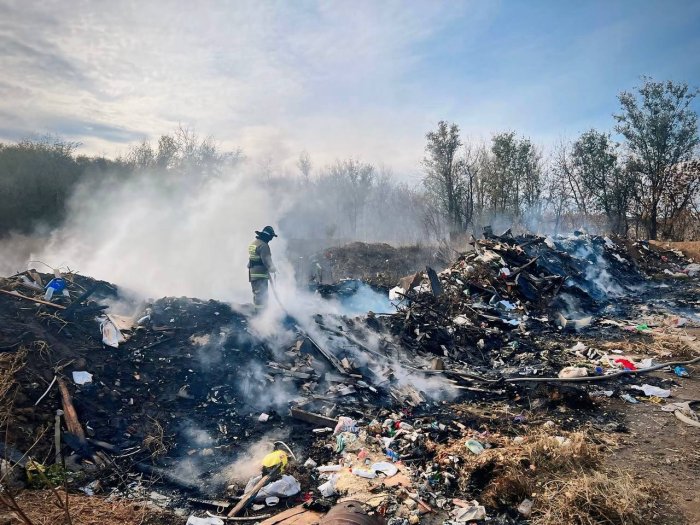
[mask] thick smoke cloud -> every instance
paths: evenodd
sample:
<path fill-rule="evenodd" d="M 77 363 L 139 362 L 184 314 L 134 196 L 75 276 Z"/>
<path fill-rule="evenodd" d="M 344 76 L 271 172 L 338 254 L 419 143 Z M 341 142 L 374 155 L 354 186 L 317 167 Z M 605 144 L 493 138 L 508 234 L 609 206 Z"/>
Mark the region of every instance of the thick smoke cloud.
<path fill-rule="evenodd" d="M 54 232 L 34 257 L 53 265 L 65 265 L 83 274 L 108 280 L 145 297 L 178 296 L 204 297 L 232 301 L 248 301 L 250 293 L 246 272 L 247 246 L 254 236 L 254 231 L 269 223 L 275 224 L 284 210 L 285 202 L 272 202 L 269 193 L 251 175 L 237 174 L 226 177 L 188 180 L 182 176 L 173 181 L 161 176 L 133 176 L 123 180 L 111 179 L 81 186 L 71 200 L 69 218 L 63 227 Z M 282 238 L 274 247 L 278 251 L 285 246 Z"/>
<path fill-rule="evenodd" d="M 361 165 L 353 161 L 339 165 L 327 172 L 321 170 L 313 180 L 261 173 L 259 164 L 251 159 L 229 163 L 196 159 L 193 166 L 188 152 L 177 168 L 158 168 L 158 156 L 151 167 L 132 169 L 105 177 L 89 177 L 77 186 L 68 202 L 67 220 L 55 230 L 37 232 L 32 236 L 16 236 L 0 241 L 0 274 L 11 274 L 25 269 L 28 260 L 39 260 L 54 268 L 58 267 L 112 282 L 140 297 L 185 296 L 247 302 L 250 298 L 246 267 L 248 246 L 256 230 L 272 224 L 281 236 L 272 243 L 273 257 L 283 279 L 293 280 L 293 262 L 298 262 L 300 246 L 309 253 L 330 246 L 352 241 L 412 243 L 425 239 L 421 223 L 423 210 L 417 194 L 391 181 L 386 174 L 360 183 L 353 181 L 353 170 Z M 152 152 L 146 145 L 134 149 L 130 159 Z M 293 255 L 286 257 L 287 242 L 297 248 Z M 30 263 L 46 271 L 45 264 Z"/>

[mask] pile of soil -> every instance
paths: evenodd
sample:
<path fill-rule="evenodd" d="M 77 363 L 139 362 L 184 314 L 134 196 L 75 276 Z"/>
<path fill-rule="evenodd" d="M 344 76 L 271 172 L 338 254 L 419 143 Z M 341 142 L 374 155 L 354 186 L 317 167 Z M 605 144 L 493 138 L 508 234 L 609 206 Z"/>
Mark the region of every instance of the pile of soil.
<path fill-rule="evenodd" d="M 361 279 L 373 285 L 389 288 L 395 286 L 400 278 L 412 273 L 429 265 L 439 271 L 447 265 L 445 258 L 437 249 L 419 245 L 395 247 L 385 243 L 370 244 L 361 242 L 354 242 L 343 246 L 329 248 L 316 255 L 315 260 L 322 264 L 323 282 L 333 282 L 348 278 L 355 279 Z"/>

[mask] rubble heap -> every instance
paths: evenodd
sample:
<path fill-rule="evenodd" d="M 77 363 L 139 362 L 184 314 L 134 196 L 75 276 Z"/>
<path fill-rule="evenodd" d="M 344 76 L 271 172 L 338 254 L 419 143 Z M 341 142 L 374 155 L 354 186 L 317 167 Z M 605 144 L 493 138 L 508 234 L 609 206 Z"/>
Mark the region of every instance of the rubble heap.
<path fill-rule="evenodd" d="M 466 366 L 492 365 L 493 350 L 510 345 L 515 353 L 532 352 L 530 333 L 534 330 L 538 335 L 574 333 L 594 322 L 601 322 L 606 315 L 631 319 L 637 306 L 658 295 L 659 280 L 662 276 L 687 279 L 694 274 L 695 264 L 675 252 L 660 253 L 641 242 L 626 246 L 614 242 L 608 238 L 581 236 L 556 239 L 528 236 L 516 238 L 507 236 L 474 241 L 472 251 L 462 255 L 448 268 L 432 277 L 430 269 L 407 278 L 391 292 L 402 307 L 400 312 L 389 317 L 385 323 L 404 345 L 416 352 L 430 353 L 447 358 L 467 358 Z M 691 314 L 698 303 L 687 289 L 680 288 L 675 296 L 667 291 L 665 308 L 678 315 Z"/>
<path fill-rule="evenodd" d="M 398 312 L 350 317 L 317 314 L 313 319 L 297 319 L 287 313 L 274 337 L 263 337 L 251 325 L 251 311 L 214 301 L 169 297 L 136 306 L 132 316 L 117 316 L 107 307 L 120 299 L 117 287 L 82 276 L 25 272 L 0 281 L 0 366 L 5 404 L 0 415 L 5 424 L 3 456 L 28 472 L 52 472 L 86 493 L 146 499 L 186 515 L 195 509 L 230 512 L 236 499 L 247 495 L 245 459 L 257 445 L 280 440 L 297 456 L 277 485 L 263 489 L 245 511 L 263 517 L 272 506 L 305 504 L 304 512 L 326 511 L 343 494 L 360 500 L 368 512 L 393 520 L 394 525 L 415 525 L 425 513 L 441 513 L 449 522 L 466 523 L 491 517 L 491 523 L 523 523 L 532 516 L 566 516 L 532 494 L 564 464 L 595 481 L 599 438 L 591 433 L 625 428 L 615 413 L 596 410 L 605 399 L 665 399 L 697 360 L 698 348 L 668 331 L 699 323 L 697 265 L 676 252 L 597 237 L 546 238 L 504 236 L 474 241 L 471 249 L 439 274 L 429 268 L 405 279 L 392 293 Z M 320 296 L 350 295 L 362 287 L 356 282 L 317 286 Z M 532 473 L 527 464 L 509 462 L 512 453 L 555 466 Z M 677 418 L 695 421 L 693 407 L 668 404 Z M 670 362 L 674 367 L 670 377 L 646 375 Z M 647 356 L 651 338 L 660 354 Z"/>

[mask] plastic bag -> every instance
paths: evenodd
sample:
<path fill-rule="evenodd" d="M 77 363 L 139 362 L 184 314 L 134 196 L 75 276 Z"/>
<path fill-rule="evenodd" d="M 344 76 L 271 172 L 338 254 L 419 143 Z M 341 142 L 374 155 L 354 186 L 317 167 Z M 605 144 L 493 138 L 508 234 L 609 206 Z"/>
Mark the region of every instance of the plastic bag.
<path fill-rule="evenodd" d="M 582 367 L 569 366 L 564 368 L 559 372 L 558 377 L 561 378 L 571 378 L 584 377 L 588 375 L 587 369 Z"/>
<path fill-rule="evenodd" d="M 341 416 L 334 430 L 334 435 L 344 432 L 350 432 L 357 433 L 358 429 L 356 421 L 349 417 Z"/>
<path fill-rule="evenodd" d="M 616 358 L 614 361 L 615 363 L 620 365 L 624 368 L 628 370 L 634 371 L 638 369 L 637 368 L 635 364 L 631 361 L 627 359 L 623 358 Z"/>
<path fill-rule="evenodd" d="M 270 497 L 288 497 L 293 496 L 299 493 L 301 489 L 299 482 L 292 476 L 288 475 L 283 475 L 281 478 L 266 485 L 261 489 L 256 496 L 254 501 L 261 502 Z M 255 476 L 249 480 L 244 492 L 247 493 L 253 488 L 255 484 L 259 482 L 262 476 Z"/>
<path fill-rule="evenodd" d="M 332 474 L 328 480 L 328 481 L 319 486 L 318 489 L 322 495 L 322 496 L 326 497 L 330 497 L 336 494 L 336 488 L 337 482 L 340 476 L 339 474 Z"/>
<path fill-rule="evenodd" d="M 632 389 L 641 390 L 645 396 L 654 396 L 662 398 L 670 397 L 671 393 L 671 389 L 664 389 L 647 384 L 643 384 L 641 387 L 636 385 L 631 386 Z"/>
<path fill-rule="evenodd" d="M 116 326 L 106 315 L 97 319 L 100 323 L 100 328 L 102 335 L 102 340 L 105 345 L 115 348 L 118 348 L 119 344 L 125 342 L 126 340 L 122 334 Z"/>
<path fill-rule="evenodd" d="M 384 474 L 388 477 L 392 477 L 398 472 L 398 468 L 392 463 L 386 462 L 376 462 L 371 467 L 372 472 L 380 472 Z"/>

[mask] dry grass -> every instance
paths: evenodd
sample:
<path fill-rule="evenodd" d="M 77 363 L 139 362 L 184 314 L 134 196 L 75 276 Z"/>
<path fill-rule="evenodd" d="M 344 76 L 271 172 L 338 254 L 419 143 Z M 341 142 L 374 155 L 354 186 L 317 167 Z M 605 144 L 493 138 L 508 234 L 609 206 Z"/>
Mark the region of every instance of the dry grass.
<path fill-rule="evenodd" d="M 689 360 L 700 355 L 700 347 L 690 338 L 684 337 L 686 332 L 682 329 L 663 327 L 659 327 L 653 332 L 647 334 L 646 340 L 636 341 L 624 339 L 617 341 L 605 341 L 580 339 L 583 343 L 590 347 L 599 349 L 604 352 L 611 354 L 613 350 L 621 350 L 629 355 L 650 356 L 660 360 Z"/>
<path fill-rule="evenodd" d="M 24 365 L 27 352 L 23 347 L 14 352 L 0 353 L 0 428 L 5 428 L 11 414 L 14 397 L 12 394 L 15 383 L 16 374 L 21 370 Z"/>
<path fill-rule="evenodd" d="M 16 279 L 0 277 L 0 288 L 9 291 L 15 290 L 19 286 L 19 282 L 18 279 Z"/>
<path fill-rule="evenodd" d="M 166 523 L 170 520 L 160 511 L 124 500 L 110 501 L 104 498 L 79 494 L 70 494 L 68 500 L 72 525 L 137 525 L 149 523 Z M 56 497 L 52 491 L 48 490 L 32 491 L 28 490 L 19 495 L 16 500 L 33 525 L 53 525 L 66 523 L 65 512 L 56 505 Z M 3 517 L 13 515 L 6 511 L 5 516 L 0 510 L 0 522 Z M 65 492 L 59 491 L 61 497 L 65 500 Z M 20 523 L 20 521 L 13 521 L 10 523 Z"/>
<path fill-rule="evenodd" d="M 551 481 L 547 484 L 542 498 L 546 503 L 537 509 L 533 521 L 535 525 L 589 525 L 610 524 L 617 525 L 680 524 L 686 522 L 669 503 L 665 491 L 657 484 L 636 480 L 628 473 L 620 471 L 599 471 Z"/>
<path fill-rule="evenodd" d="M 481 503 L 494 507 L 508 507 L 517 506 L 524 498 L 540 491 L 541 484 L 564 472 L 569 473 L 593 469 L 599 465 L 601 460 L 600 446 L 592 444 L 582 431 L 559 436 L 567 441 L 563 444 L 554 436 L 542 431 L 538 431 L 527 437 L 524 443 L 514 444 L 512 439 L 504 436 L 492 436 L 487 440 L 493 447 L 476 456 L 467 450 L 463 441 L 456 442 L 451 446 L 438 452 L 438 461 L 449 456 L 456 456 L 460 458 L 461 471 L 460 489 L 466 491 L 484 483 L 482 491 L 479 496 Z"/>
<path fill-rule="evenodd" d="M 499 509 L 512 509 L 528 498 L 534 501 L 532 523 L 539 525 L 603 525 L 674 524 L 683 522 L 669 518 L 662 512 L 667 506 L 667 493 L 658 485 L 651 483 L 638 483 L 629 473 L 605 470 L 603 463 L 608 441 L 603 435 L 596 436 L 597 442 L 589 431 L 567 433 L 551 429 L 537 429 L 527 435 L 524 442 L 515 444 L 512 438 L 496 435 L 475 438 L 492 446 L 479 455 L 471 454 L 464 445 L 467 437 L 435 451 L 438 462 L 449 463 L 454 456 L 460 457 L 458 483 L 460 491 L 478 499 L 482 504 Z"/>
<path fill-rule="evenodd" d="M 173 444 L 171 438 L 165 435 L 164 429 L 158 420 L 149 417 L 150 421 L 146 437 L 143 440 L 143 446 L 151 452 L 152 459 L 164 455 L 169 451 Z"/>
<path fill-rule="evenodd" d="M 700 241 L 673 242 L 653 241 L 649 243 L 662 249 L 674 249 L 682 251 L 686 257 L 689 257 L 696 261 L 700 261 Z"/>

